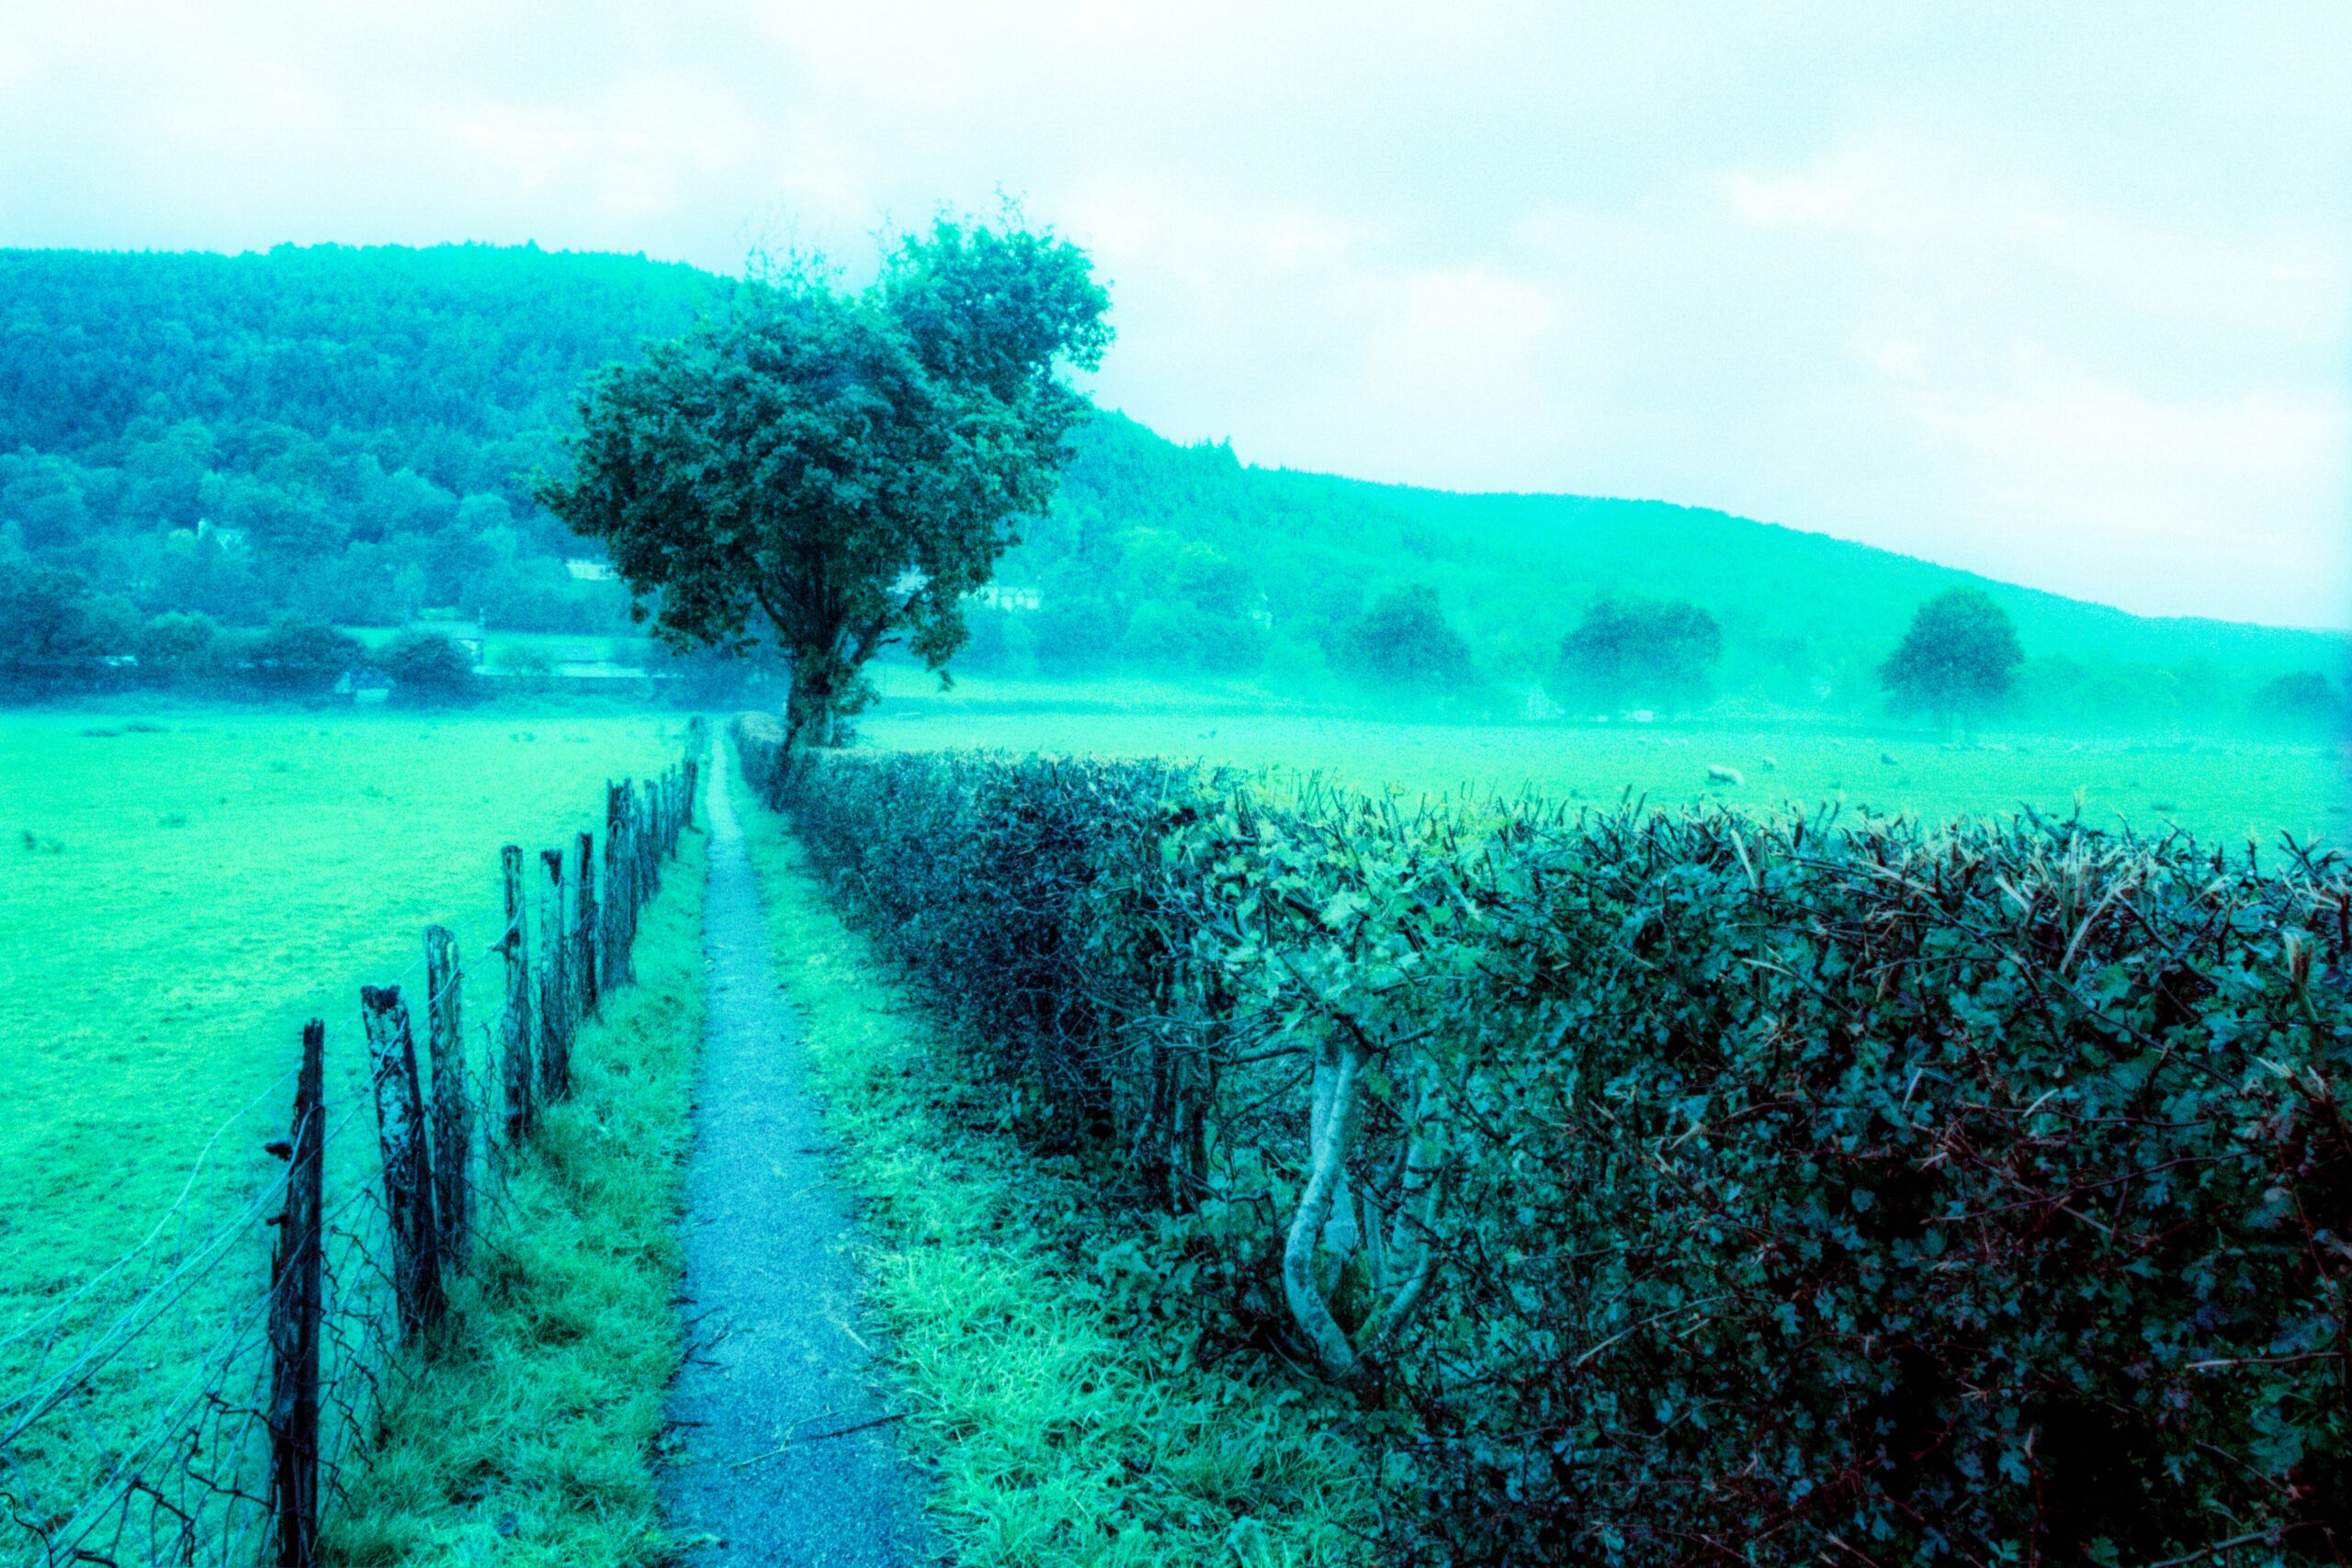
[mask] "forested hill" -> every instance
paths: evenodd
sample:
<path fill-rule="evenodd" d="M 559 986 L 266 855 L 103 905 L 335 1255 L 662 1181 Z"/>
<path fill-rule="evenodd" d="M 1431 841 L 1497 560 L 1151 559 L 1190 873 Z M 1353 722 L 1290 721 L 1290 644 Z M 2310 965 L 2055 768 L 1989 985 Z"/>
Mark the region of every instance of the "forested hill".
<path fill-rule="evenodd" d="M 0 251 L 0 525 L 11 546 L 80 570 L 94 588 L 130 596 L 141 611 L 202 610 L 229 624 L 254 624 L 288 608 L 334 621 L 385 625 L 425 606 L 452 606 L 523 630 L 607 629 L 620 626 L 616 594 L 571 579 L 560 559 L 581 553 L 560 526 L 528 502 L 526 478 L 556 460 L 580 379 L 600 364 L 633 354 L 640 339 L 682 332 L 726 285 L 707 273 L 639 259 L 461 245 L 425 250 L 287 247 L 246 256 Z"/>
<path fill-rule="evenodd" d="M 1264 592 L 1276 624 L 1322 628 L 1353 615 L 1367 594 L 1411 581 L 1433 585 L 1489 669 L 1539 675 L 1551 662 L 1561 634 L 1592 599 L 1613 593 L 1690 600 L 1710 610 L 1724 627 L 1735 682 L 1800 703 L 1821 687 L 1858 694 L 1922 600 L 1957 585 L 1983 588 L 2012 615 L 2030 659 L 2029 683 L 2071 682 L 2080 705 L 2162 707 L 2208 683 L 2342 664 L 2342 640 L 2322 634 L 2211 620 L 2146 618 L 1820 535 L 1669 502 L 1534 494 L 1460 494 L 1245 466 L 1224 446 L 1179 447 L 1114 414 L 1097 421 L 1064 489 L 1070 514 L 1040 531 L 1045 551 L 1016 555 L 1003 572 L 1042 581 L 1048 605 L 1102 583 L 1129 604 L 1183 597 L 1162 585 L 1187 573 L 1217 584 L 1201 552 L 1248 564 L 1249 581 Z M 1078 536 L 1125 540 L 1113 572 L 1080 570 Z"/>
<path fill-rule="evenodd" d="M 557 461 L 578 384 L 591 368 L 684 328 L 733 285 L 708 273 L 636 258 L 457 245 L 425 250 L 287 247 L 249 256 L 0 252 L 0 558 L 69 569 L 119 618 L 194 610 L 242 626 L 289 610 L 344 624 L 390 625 L 436 608 L 516 630 L 618 630 L 624 601 L 615 585 L 577 580 L 561 562 L 585 551 L 526 499 L 526 476 Z M 1972 578 L 1928 563 L 1728 515 L 1656 502 L 1544 496 L 1465 496 L 1245 467 L 1224 446 L 1177 446 L 1112 413 L 1085 431 L 1060 502 L 1000 571 L 1000 582 L 1037 592 L 978 617 L 971 665 L 1009 669 L 1137 668 L 1314 682 L 1336 637 L 1383 591 L 1430 586 L 1488 679 L 1540 679 L 1564 631 L 1596 596 L 1626 592 L 1692 600 L 1724 628 L 1724 690 L 1788 703 L 1851 705 L 1923 597 Z M 2165 713 L 2241 698 L 2252 683 L 2286 670 L 2334 668 L 2333 638 L 2224 623 L 2151 620 L 2007 585 L 1983 584 L 2010 610 L 2030 659 L 2028 686 L 2086 711 Z"/>

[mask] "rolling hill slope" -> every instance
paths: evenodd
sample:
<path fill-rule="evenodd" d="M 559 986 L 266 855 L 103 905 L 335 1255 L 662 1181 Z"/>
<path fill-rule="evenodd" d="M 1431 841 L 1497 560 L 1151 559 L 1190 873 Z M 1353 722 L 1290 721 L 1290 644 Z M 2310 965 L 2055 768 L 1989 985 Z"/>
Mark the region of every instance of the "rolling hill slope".
<path fill-rule="evenodd" d="M 641 258 L 456 245 L 424 250 L 286 247 L 248 256 L 0 251 L 0 553 L 66 567 L 140 616 L 191 609 L 245 625 L 289 609 L 344 623 L 387 624 L 438 604 L 514 629 L 597 632 L 625 626 L 619 591 L 565 574 L 577 545 L 526 499 L 529 470 L 557 463 L 575 388 L 588 369 L 684 328 L 736 286 L 713 275 Z M 1713 611 L 1727 631 L 1726 689 L 1784 703 L 1849 705 L 1868 698 L 1871 673 L 1919 600 L 1959 582 L 1984 586 L 2015 616 L 2039 685 L 2099 706 L 2179 713 L 2230 701 L 2282 671 L 2336 667 L 2341 640 L 2318 634 L 2207 621 L 2148 619 L 1801 531 L 1665 502 L 1542 495 L 1462 495 L 1244 466 L 1227 446 L 1179 446 L 1114 413 L 1085 430 L 1059 501 L 999 576 L 1041 591 L 1038 614 L 981 615 L 972 660 L 1315 679 L 1329 636 L 1385 588 L 1430 584 L 1491 676 L 1535 679 L 1585 603 L 1608 592 L 1688 598 Z"/>
<path fill-rule="evenodd" d="M 1410 581 L 1433 583 L 1489 667 L 1536 675 L 1584 604 L 1606 593 L 1685 598 L 1709 608 L 1724 624 L 1739 679 L 1797 698 L 1804 689 L 1864 685 L 1921 600 L 1955 586 L 1978 586 L 2005 606 L 2042 672 L 2143 683 L 2159 669 L 2186 682 L 2230 683 L 2341 663 L 2343 640 L 2329 634 L 2211 620 L 2148 618 L 1790 527 L 1661 502 L 1554 495 L 1458 494 L 1241 465 L 1225 446 L 1177 447 L 1115 414 L 1096 422 L 1064 489 L 1069 506 L 1098 511 L 1104 529 L 1157 529 L 1252 564 L 1277 619 L 1309 623 L 1351 610 L 1363 593 Z M 1048 576 L 1068 556 L 1048 547 L 1007 563 Z"/>

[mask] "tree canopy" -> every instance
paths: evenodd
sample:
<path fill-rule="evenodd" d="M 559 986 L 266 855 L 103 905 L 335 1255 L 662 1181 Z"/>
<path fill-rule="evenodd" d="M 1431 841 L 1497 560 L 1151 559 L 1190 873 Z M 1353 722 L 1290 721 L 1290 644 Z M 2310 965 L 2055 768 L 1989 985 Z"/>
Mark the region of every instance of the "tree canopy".
<path fill-rule="evenodd" d="M 1724 637 L 1713 615 L 1689 602 L 1611 596 L 1596 602 L 1561 641 L 1558 669 L 1565 689 L 1612 708 L 1635 698 L 1671 707 L 1690 706 L 1705 699 L 1712 668 L 1722 659 Z"/>
<path fill-rule="evenodd" d="M 433 706 L 460 704 L 478 694 L 478 684 L 473 660 L 457 642 L 446 635 L 411 632 L 401 635 L 376 653 L 371 663 L 393 682 L 393 700 L 405 706 Z"/>
<path fill-rule="evenodd" d="M 1107 298 L 1081 249 L 1050 233 L 942 221 L 893 249 L 872 287 L 846 293 L 813 266 L 793 270 L 740 292 L 726 315 L 594 378 L 582 400 L 571 476 L 539 484 L 537 499 L 582 535 L 600 540 L 638 598 L 635 612 L 673 646 L 742 648 L 771 639 L 789 663 L 788 732 L 825 744 L 865 695 L 860 669 L 887 644 L 903 640 L 926 665 L 939 670 L 967 639 L 963 598 L 986 584 L 1024 518 L 1045 512 L 1068 452 L 1063 441 L 1088 406 L 1061 378 L 1066 367 L 1094 368 L 1108 341 Z"/>
<path fill-rule="evenodd" d="M 1425 585 L 1410 585 L 1382 595 L 1362 617 L 1342 629 L 1335 641 L 1334 662 L 1358 679 L 1401 694 L 1426 697 L 1464 694 L 1477 683 L 1476 670 L 1467 644 L 1446 620 L 1436 590 Z"/>
<path fill-rule="evenodd" d="M 2341 723 L 2345 707 L 2333 684 L 2322 671 L 2306 670 L 2288 672 L 2270 681 L 2256 691 L 2251 702 L 2254 712 L 2266 723 L 2291 728 L 2331 728 Z"/>
<path fill-rule="evenodd" d="M 2024 655 L 2009 616 L 1982 591 L 1962 587 L 1941 593 L 1921 604 L 1897 648 L 1880 669 L 1881 679 L 1898 710 L 1931 713 L 1950 722 L 1964 721 L 1994 706 L 2010 693 Z"/>

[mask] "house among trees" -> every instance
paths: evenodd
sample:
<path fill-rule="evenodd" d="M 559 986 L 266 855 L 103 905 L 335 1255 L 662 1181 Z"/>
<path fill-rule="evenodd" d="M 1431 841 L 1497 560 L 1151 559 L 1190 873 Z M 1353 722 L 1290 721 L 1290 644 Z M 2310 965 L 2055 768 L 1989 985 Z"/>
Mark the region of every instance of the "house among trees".
<path fill-rule="evenodd" d="M 1008 612 L 1024 613 L 1037 611 L 1042 606 L 1042 592 L 1037 587 L 1009 585 L 991 582 L 975 591 L 968 598 L 973 604 Z"/>

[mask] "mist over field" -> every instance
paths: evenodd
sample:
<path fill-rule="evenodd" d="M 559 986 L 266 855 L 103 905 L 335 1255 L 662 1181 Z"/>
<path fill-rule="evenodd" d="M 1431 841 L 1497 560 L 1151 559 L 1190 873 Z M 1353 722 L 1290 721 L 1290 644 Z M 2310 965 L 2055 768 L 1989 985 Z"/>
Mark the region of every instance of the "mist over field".
<path fill-rule="evenodd" d="M 2352 550 L 2347 550 L 2344 18 L 2323 8 L 1957 12 L 1500 5 L 1455 10 L 729 6 L 673 17 L 510 1 L 384 17 L 110 1 L 0 22 L 0 1566 L 962 1564 L 973 1568 L 2029 1563 L 2300 1568 L 2352 1551 Z"/>
<path fill-rule="evenodd" d="M 1742 798 L 1843 798 L 1883 811 L 2057 810 L 2088 790 L 2098 821 L 2184 822 L 2228 837 L 2326 831 L 2337 809 L 2324 749 L 2344 721 L 2339 637 L 2218 621 L 2148 619 L 1818 536 L 1658 502 L 1440 493 L 1250 467 L 1223 446 L 1179 446 L 1109 412 L 1081 426 L 1057 493 L 961 608 L 969 633 L 948 671 L 1024 708 L 1067 707 L 1069 725 L 998 732 L 1015 747 L 1151 749 L 1160 705 L 1166 749 L 1250 761 L 1340 767 L 1354 783 L 1385 783 L 1374 731 L 1334 751 L 1303 729 L 1295 758 L 1271 740 L 1231 750 L 1203 745 L 1182 711 L 1202 703 L 1279 727 L 1302 715 L 1505 728 L 1453 778 L 1433 774 L 1410 731 L 1387 743 L 1410 785 L 1552 783 L 1589 796 L 1690 797 L 1716 763 L 1756 775 Z M 0 413 L 14 692 L 39 701 L 393 701 L 396 706 L 624 699 L 702 706 L 775 700 L 775 673 L 754 660 L 682 653 L 646 637 L 609 563 L 533 502 L 530 474 L 560 467 L 571 397 L 589 367 L 718 308 L 740 283 L 643 261 L 478 249 L 288 252 L 242 258 L 14 254 L 0 262 L 17 331 L 0 357 L 17 396 Z M 1953 588 L 1979 588 L 2014 626 L 2019 659 L 1966 721 L 1888 688 L 1883 669 L 1919 605 Z M 1871 752 L 1880 732 L 1939 757 L 1965 731 L 2011 750 L 1917 784 Z M 2009 734 L 2149 752 L 2144 787 L 2127 765 L 2021 770 Z M 1685 770 L 1627 769 L 1625 728 L 1700 727 Z M 918 681 L 886 661 L 892 716 L 928 713 Z M 2252 767 L 2197 767 L 2197 745 L 2248 746 Z M 1105 695 L 1109 678 L 1148 681 L 1168 701 L 1125 704 Z M 997 707 L 951 699 L 937 708 L 953 725 Z M 1859 765 L 1835 766 L 1836 731 L 1851 731 Z M 1125 728 L 1097 732 L 1089 716 L 1125 710 Z M 1768 765 L 1826 757 L 1776 781 Z M 1741 736 L 1709 755 L 1711 726 Z"/>

